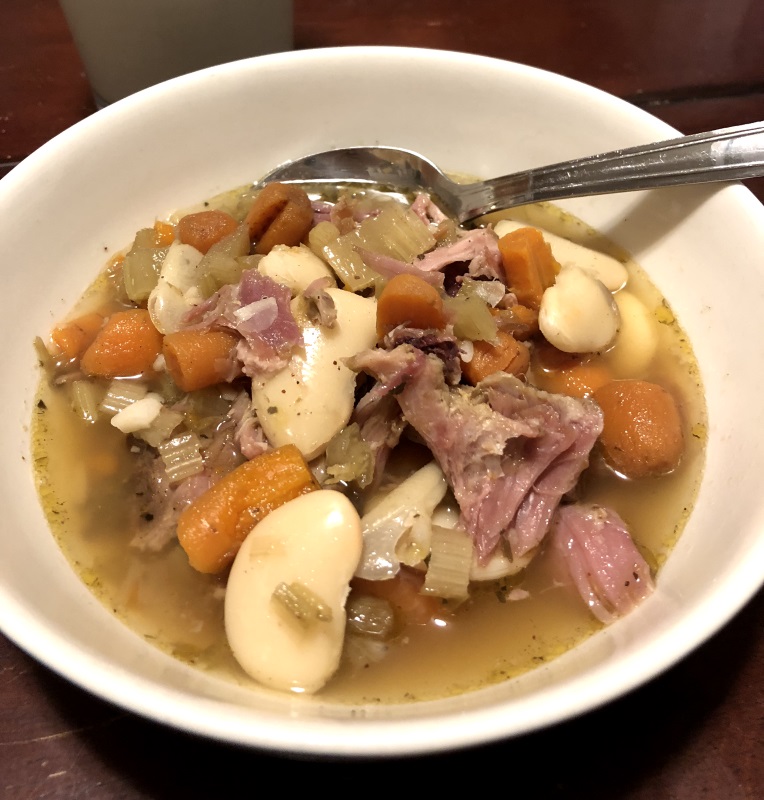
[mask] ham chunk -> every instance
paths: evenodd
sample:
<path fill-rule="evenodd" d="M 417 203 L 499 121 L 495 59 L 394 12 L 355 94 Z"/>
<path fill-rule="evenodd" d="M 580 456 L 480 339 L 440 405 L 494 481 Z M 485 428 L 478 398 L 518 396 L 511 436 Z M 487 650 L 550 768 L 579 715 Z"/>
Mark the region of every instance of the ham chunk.
<path fill-rule="evenodd" d="M 290 307 L 291 294 L 288 288 L 261 274 L 255 268 L 243 272 L 239 284 L 224 286 L 207 300 L 192 309 L 186 316 L 183 322 L 184 328 L 233 330 L 243 336 L 236 349 L 236 354 L 243 366 L 244 373 L 251 377 L 272 373 L 281 369 L 288 363 L 293 349 L 302 344 L 302 333 L 292 314 Z"/>
<path fill-rule="evenodd" d="M 551 548 L 560 556 L 577 590 L 593 614 L 601 621 L 608 624 L 629 612 L 653 591 L 654 583 L 648 566 L 633 541 L 624 522 L 615 511 L 597 506 L 574 505 L 561 506 L 557 511 L 550 537 Z"/>
<path fill-rule="evenodd" d="M 379 380 L 372 393 L 393 392 L 407 422 L 422 437 L 440 465 L 459 504 L 463 525 L 473 538 L 480 561 L 487 562 L 503 536 L 507 538 L 514 559 L 536 548 L 546 533 L 562 496 L 571 489 L 588 462 L 588 454 L 602 428 L 602 415 L 595 402 L 539 392 L 509 374 L 495 374 L 475 387 L 449 386 L 445 380 L 442 360 L 405 344 L 388 351 L 368 351 L 353 358 L 351 366 L 371 373 Z"/>

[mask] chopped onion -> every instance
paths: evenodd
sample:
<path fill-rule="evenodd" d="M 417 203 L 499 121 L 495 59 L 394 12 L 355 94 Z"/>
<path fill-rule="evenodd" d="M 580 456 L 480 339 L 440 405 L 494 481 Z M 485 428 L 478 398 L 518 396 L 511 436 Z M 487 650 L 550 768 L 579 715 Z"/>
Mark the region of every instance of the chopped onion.
<path fill-rule="evenodd" d="M 363 489 L 371 483 L 374 473 L 374 459 L 370 446 L 361 438 L 358 423 L 353 423 L 344 428 L 330 440 L 325 450 L 326 460 L 325 464 L 326 484 L 355 481 L 359 487 Z"/>
<path fill-rule="evenodd" d="M 435 508 L 445 495 L 447 483 L 439 466 L 433 461 L 420 469 L 396 487 L 362 518 L 363 535 L 364 539 L 362 556 L 355 574 L 359 577 L 371 580 L 384 580 L 394 577 L 400 569 L 401 564 L 396 548 L 401 537 L 412 528 L 417 518 L 422 518 L 428 524 L 419 528 L 420 537 L 423 530 L 429 534 L 429 521 Z M 429 550 L 428 542 L 419 546 Z"/>
<path fill-rule="evenodd" d="M 520 558 L 512 559 L 505 554 L 503 547 L 498 547 L 486 564 L 479 563 L 477 551 L 473 552 L 469 576 L 469 581 L 491 581 L 516 574 L 525 568 L 530 562 L 536 553 L 535 549 L 529 552 Z M 457 504 L 452 499 L 445 501 L 437 507 L 432 516 L 432 522 L 433 530 L 437 527 L 458 529 L 463 531 L 460 522 L 460 511 Z"/>
<path fill-rule="evenodd" d="M 131 433 L 149 427 L 159 414 L 162 408 L 161 398 L 157 395 L 152 393 L 132 403 L 117 413 L 111 420 L 111 425 L 117 428 L 124 433 Z"/>
<path fill-rule="evenodd" d="M 478 280 L 468 277 L 464 277 L 462 283 L 462 290 L 469 295 L 473 294 L 481 299 L 492 308 L 497 306 L 504 297 L 507 291 L 505 284 L 498 280 Z"/>
<path fill-rule="evenodd" d="M 468 340 L 462 340 L 458 342 L 459 350 L 459 356 L 461 361 L 465 363 L 470 363 L 474 356 L 474 345 L 472 341 Z"/>
<path fill-rule="evenodd" d="M 350 596 L 346 606 L 347 626 L 349 632 L 353 632 L 363 636 L 386 640 L 392 635 L 395 624 L 395 615 L 389 602 L 382 598 L 364 594 Z"/>
<path fill-rule="evenodd" d="M 473 340 L 495 341 L 497 336 L 497 325 L 485 301 L 475 294 L 462 290 L 454 297 L 445 299 L 446 308 L 453 315 L 453 332 L 460 339 Z"/>

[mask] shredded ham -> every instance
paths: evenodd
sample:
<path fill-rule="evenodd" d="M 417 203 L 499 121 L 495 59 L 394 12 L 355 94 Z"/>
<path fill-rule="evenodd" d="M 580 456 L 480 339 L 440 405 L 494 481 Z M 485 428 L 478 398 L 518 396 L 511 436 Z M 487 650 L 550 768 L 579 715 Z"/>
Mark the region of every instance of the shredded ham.
<path fill-rule="evenodd" d="M 548 529 L 554 509 L 588 463 L 588 454 L 602 426 L 602 414 L 594 402 L 536 391 L 509 374 L 495 375 L 474 387 L 447 386 L 442 361 L 405 343 L 390 351 L 373 350 L 362 353 L 347 361 L 351 368 L 366 370 L 378 379 L 369 394 L 375 398 L 393 391 L 405 419 L 421 436 L 444 471 L 461 511 L 462 523 L 472 537 L 482 564 L 490 558 L 503 535 L 507 537 L 513 557 L 519 557 L 538 545 Z"/>
<path fill-rule="evenodd" d="M 236 348 L 236 356 L 241 363 L 243 372 L 248 376 L 253 377 L 278 371 L 288 363 L 292 350 L 302 344 L 302 333 L 290 310 L 291 293 L 288 288 L 263 275 L 256 268 L 244 271 L 238 284 L 224 286 L 207 300 L 192 309 L 184 319 L 184 327 L 196 329 L 226 329 L 238 332 L 242 337 Z"/>
<path fill-rule="evenodd" d="M 468 262 L 467 271 L 471 277 L 486 277 L 505 282 L 497 236 L 492 230 L 485 228 L 464 232 L 455 243 L 438 247 L 421 257 L 415 262 L 415 266 L 425 272 L 440 271 L 453 263 Z"/>
<path fill-rule="evenodd" d="M 322 325 L 332 329 L 336 325 L 337 313 L 334 301 L 325 289 L 335 286 L 334 281 L 328 275 L 314 279 L 303 291 L 303 297 L 308 303 L 308 317 L 312 320 L 316 320 Z"/>
<path fill-rule="evenodd" d="M 615 511 L 597 506 L 574 505 L 561 506 L 556 514 L 550 539 L 552 547 L 564 564 L 577 590 L 592 613 L 602 622 L 608 624 L 632 610 L 654 590 L 654 583 L 648 566 L 633 541 L 624 522 Z"/>

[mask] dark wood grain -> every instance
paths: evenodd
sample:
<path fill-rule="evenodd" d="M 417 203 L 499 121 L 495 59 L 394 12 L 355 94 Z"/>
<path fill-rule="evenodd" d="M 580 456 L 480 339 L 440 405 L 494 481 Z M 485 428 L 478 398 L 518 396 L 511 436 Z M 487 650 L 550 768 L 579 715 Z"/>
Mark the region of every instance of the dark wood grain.
<path fill-rule="evenodd" d="M 655 798 L 745 800 L 764 797 L 763 755 L 764 591 L 718 634 L 672 670 L 626 697 L 581 718 L 529 736 L 453 754 L 416 759 L 412 771 L 401 774 L 396 763 L 296 761 L 195 738 L 122 711 L 64 681 L 0 636 L 0 795 L 4 798 L 202 798 L 261 792 L 287 776 L 300 788 L 305 780 L 325 780 L 332 791 L 369 787 L 369 780 L 396 782 L 418 774 L 423 792 L 451 788 L 454 775 L 466 774 L 472 791 L 497 791 L 497 781 L 508 794 L 545 798 L 651 800 Z M 518 61 L 564 74 L 625 98 L 688 134 L 764 118 L 764 4 L 759 0 L 540 0 L 531 3 L 441 0 L 332 0 L 295 0 L 295 41 L 298 48 L 368 44 L 421 46 L 458 50 Z M 0 18 L 0 175 L 52 137 L 95 110 L 82 66 L 55 0 L 1 0 Z M 764 201 L 764 180 L 747 184 Z"/>

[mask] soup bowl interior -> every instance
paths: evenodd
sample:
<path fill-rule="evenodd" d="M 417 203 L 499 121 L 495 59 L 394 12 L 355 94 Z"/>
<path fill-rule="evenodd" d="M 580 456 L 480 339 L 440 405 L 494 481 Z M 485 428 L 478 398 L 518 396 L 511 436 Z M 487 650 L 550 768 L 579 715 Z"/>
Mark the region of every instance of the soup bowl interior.
<path fill-rule="evenodd" d="M 757 479 L 764 470 L 764 447 L 756 434 L 762 385 L 763 342 L 757 322 L 764 296 L 764 209 L 741 186 L 687 187 L 571 201 L 560 204 L 632 253 L 668 300 L 694 347 L 704 382 L 709 421 L 705 474 L 689 524 L 659 577 L 655 594 L 632 614 L 551 663 L 516 680 L 452 698 L 393 706 L 350 707 L 235 685 L 174 660 L 127 629 L 83 585 L 57 547 L 38 503 L 30 460 L 29 428 L 39 375 L 31 342 L 67 312 L 110 255 L 156 218 L 253 179 L 285 160 L 330 147 L 382 143 L 418 150 L 447 170 L 487 177 L 675 135 L 665 124 L 622 101 L 564 78 L 510 63 L 452 53 L 381 48 L 349 48 L 275 55 L 214 68 L 149 89 L 101 111 L 48 143 L 0 182 L 1 255 L 8 301 L 0 323 L 6 343 L 0 491 L 6 519 L 0 538 L 0 622 L 5 633 L 37 659 L 92 692 L 143 715 L 194 732 L 247 745 L 301 753 L 352 755 L 389 755 L 440 750 L 519 734 L 586 711 L 635 687 L 671 665 L 723 625 L 760 586 L 764 575 L 764 503 Z"/>

